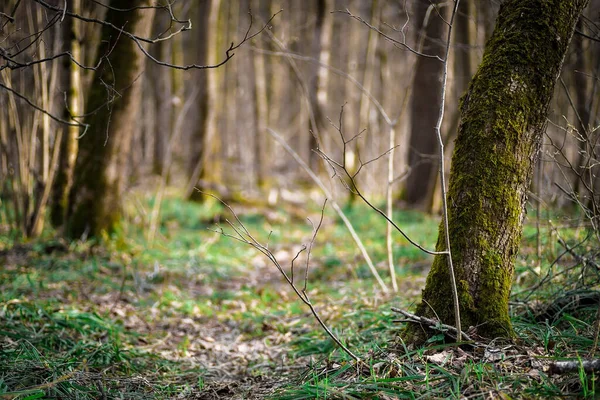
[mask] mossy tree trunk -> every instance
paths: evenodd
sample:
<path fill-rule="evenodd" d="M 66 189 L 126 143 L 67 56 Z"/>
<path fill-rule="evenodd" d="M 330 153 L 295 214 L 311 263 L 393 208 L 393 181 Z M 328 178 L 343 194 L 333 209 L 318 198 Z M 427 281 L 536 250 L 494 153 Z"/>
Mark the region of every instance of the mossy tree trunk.
<path fill-rule="evenodd" d="M 74 181 L 70 196 L 70 208 L 67 234 L 73 237 L 78 237 L 85 233 L 95 237 L 103 231 L 112 231 L 120 219 L 120 206 L 124 177 L 130 150 L 130 142 L 136 121 L 137 113 L 141 99 L 141 82 L 144 63 L 146 58 L 134 41 L 112 28 L 104 26 L 101 35 L 101 47 L 97 57 L 104 59 L 96 73 L 86 101 L 86 122 L 91 126 L 79 142 L 79 151 L 76 159 Z M 142 7 L 154 4 L 148 0 L 112 0 L 106 18 L 113 26 L 120 27 L 140 37 L 148 37 L 154 14 L 154 9 Z"/>
<path fill-rule="evenodd" d="M 507 0 L 502 5 L 494 32 L 486 46 L 482 62 L 461 103 L 461 119 L 453 156 L 449 188 L 449 231 L 461 309 L 461 319 L 463 328 L 476 327 L 478 334 L 485 337 L 507 337 L 513 334 L 508 311 L 508 303 L 516 257 L 521 237 L 527 194 L 534 166 L 538 156 L 550 100 L 576 23 L 588 0 Z M 439 319 L 453 325 L 454 315 L 447 258 L 437 255 L 427 279 L 417 314 Z M 404 337 L 412 343 L 420 343 L 427 335 L 419 325 L 409 325 Z M 444 234 L 442 223 L 437 248 L 444 251 Z"/>

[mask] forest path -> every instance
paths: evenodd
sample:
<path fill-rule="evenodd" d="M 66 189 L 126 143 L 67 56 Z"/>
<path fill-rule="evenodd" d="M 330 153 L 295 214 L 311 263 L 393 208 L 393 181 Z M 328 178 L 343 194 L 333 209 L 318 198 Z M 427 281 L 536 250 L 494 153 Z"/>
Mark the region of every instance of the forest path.
<path fill-rule="evenodd" d="M 204 231 L 204 249 L 201 257 L 206 261 L 216 254 L 225 257 L 215 259 L 215 263 L 229 263 L 230 267 L 212 272 L 200 267 L 201 279 L 178 273 L 155 288 L 159 297 L 164 299 L 177 285 L 180 299 L 173 301 L 171 309 L 182 309 L 183 298 L 193 299 L 184 316 L 176 310 L 172 316 L 168 309 L 152 309 L 151 328 L 155 340 L 147 345 L 155 353 L 166 358 L 200 366 L 203 371 L 202 382 L 184 398 L 213 399 L 225 398 L 240 399 L 263 399 L 280 387 L 293 385 L 310 366 L 324 356 L 319 350 L 312 356 L 301 349 L 300 340 L 315 347 L 331 345 L 307 307 L 298 299 L 275 266 L 265 256 L 230 238 Z M 328 324 L 341 330 L 346 323 L 344 315 L 363 308 L 373 313 L 383 305 L 393 304 L 394 294 L 382 294 L 369 274 L 358 268 L 363 261 L 345 229 L 333 215 L 325 215 L 311 260 L 308 287 L 312 300 Z M 313 234 L 313 224 L 319 220 L 319 209 L 303 218 L 294 217 L 283 219 L 271 210 L 235 208 L 241 219 L 255 237 L 270 249 L 281 265 L 288 272 L 293 259 L 303 246 L 309 244 Z M 399 280 L 404 298 L 417 298 L 425 277 L 412 276 Z M 295 263 L 297 285 L 302 288 L 306 252 Z M 382 230 L 368 231 L 378 241 Z M 386 262 L 380 262 L 379 269 L 385 275 Z M 222 216 L 220 224 L 226 226 Z"/>
<path fill-rule="evenodd" d="M 164 337 L 149 345 L 155 353 L 167 358 L 201 366 L 204 371 L 203 382 L 196 393 L 187 393 L 185 398 L 206 399 L 262 399 L 273 393 L 274 389 L 289 382 L 293 375 L 307 366 L 306 360 L 290 360 L 286 346 L 293 338 L 293 331 L 306 331 L 306 319 L 310 318 L 308 314 L 277 316 L 265 308 L 266 297 L 276 296 L 271 300 L 281 306 L 274 305 L 274 309 L 285 309 L 285 303 L 297 301 L 291 297 L 280 274 L 273 265 L 255 259 L 252 267 L 233 277 L 228 276 L 213 282 L 210 288 L 186 286 L 186 290 L 206 299 L 208 306 L 215 309 L 212 317 L 188 316 L 181 318 L 158 318 L 151 328 L 155 332 L 162 332 Z M 235 293 L 254 291 L 255 296 L 242 296 L 251 298 L 237 299 Z M 222 295 L 227 299 L 214 301 Z M 280 260 L 286 262 L 285 257 Z"/>
<path fill-rule="evenodd" d="M 202 375 L 192 390 L 183 394 L 181 398 L 202 399 L 263 399 L 273 393 L 276 388 L 290 383 L 299 372 L 308 367 L 310 357 L 290 356 L 289 344 L 294 340 L 296 334 L 306 334 L 317 328 L 308 310 L 295 296 L 277 269 L 265 256 L 234 240 L 204 229 L 188 233 L 202 236 L 201 251 L 193 256 L 175 252 L 155 262 L 154 270 L 139 273 L 140 281 L 149 281 L 146 289 L 163 304 L 154 304 L 149 308 L 125 304 L 144 303 L 139 294 L 128 300 L 127 295 L 121 297 L 127 310 L 119 311 L 120 304 L 112 312 L 122 315 L 140 314 L 130 325 L 137 332 L 148 334 L 144 348 L 164 358 L 201 368 Z M 288 268 L 295 254 L 311 239 L 312 227 L 303 220 L 284 227 L 271 216 L 268 211 L 251 209 L 240 211 L 240 217 L 262 215 L 258 224 L 251 222 L 249 228 L 259 240 L 270 240 L 269 247 L 283 266 Z M 286 230 L 284 235 L 272 239 L 269 233 L 271 229 L 277 231 Z M 184 232 L 171 237 L 185 237 Z M 327 218 L 329 224 L 334 225 L 333 219 Z M 153 283 L 158 275 L 160 283 Z"/>

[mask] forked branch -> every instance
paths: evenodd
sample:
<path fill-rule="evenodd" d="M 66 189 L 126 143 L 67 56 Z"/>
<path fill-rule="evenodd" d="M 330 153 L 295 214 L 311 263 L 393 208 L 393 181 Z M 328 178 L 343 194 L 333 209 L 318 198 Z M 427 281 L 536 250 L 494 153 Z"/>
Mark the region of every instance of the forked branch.
<path fill-rule="evenodd" d="M 371 272 L 384 292 L 389 292 L 389 289 L 380 276 L 375 267 L 361 240 L 355 230 L 351 223 L 337 203 L 332 200 L 331 202 L 332 206 L 342 221 L 343 221 L 360 251 L 368 266 Z M 327 198 L 332 198 L 332 195 L 327 188 L 319 178 L 302 159 L 285 141 L 279 134 L 268 127 L 267 131 L 273 136 L 307 173 L 323 192 Z"/>
<path fill-rule="evenodd" d="M 298 297 L 309 309 L 319 324 L 333 341 L 347 354 L 357 362 L 361 362 L 361 359 L 352 352 L 333 332 L 322 319 L 319 313 L 311 301 L 307 291 L 310 254 L 319 230 L 322 224 L 325 208 L 327 201 L 326 199 L 321 210 L 320 219 L 315 227 L 313 223 L 313 234 L 308 244 L 303 246 L 296 254 L 293 258 L 290 264 L 290 271 L 289 275 L 268 246 L 261 243 L 249 232 L 230 205 L 214 195 L 199 191 L 202 193 L 215 199 L 228 209 L 233 216 L 233 221 L 226 219 L 226 223 L 232 229 L 234 233 L 228 233 L 221 227 L 214 231 L 226 237 L 233 239 L 250 246 L 257 250 L 269 259 L 282 275 Z M 294 280 L 294 263 L 303 251 L 307 252 L 304 277 L 302 287 L 299 287 Z"/>

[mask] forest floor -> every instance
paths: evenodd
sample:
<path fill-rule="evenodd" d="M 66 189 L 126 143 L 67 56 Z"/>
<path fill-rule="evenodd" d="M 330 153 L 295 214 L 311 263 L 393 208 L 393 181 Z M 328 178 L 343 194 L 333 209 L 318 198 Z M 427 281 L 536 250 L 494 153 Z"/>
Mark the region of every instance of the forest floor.
<path fill-rule="evenodd" d="M 313 248 L 306 290 L 322 317 L 337 336 L 366 362 L 360 367 L 328 337 L 269 260 L 251 247 L 219 233 L 234 218 L 214 200 L 198 205 L 168 198 L 163 206 L 160 228 L 152 244 L 148 242 L 148 224 L 142 219 L 132 217 L 119 232 L 96 243 L 65 242 L 49 232 L 41 239 L 23 243 L 6 234 L 0 237 L 0 383 L 0 399 L 75 398 L 79 399 L 146 398 L 214 399 L 403 398 L 436 397 L 444 398 L 547 397 L 569 395 L 593 398 L 598 377 L 581 362 L 592 350 L 597 299 L 592 286 L 567 288 L 571 274 L 565 272 L 558 282 L 543 272 L 533 262 L 533 227 L 526 229 L 523 250 L 518 263 L 513 311 L 517 339 L 509 343 L 492 343 L 457 346 L 440 333 L 424 349 L 405 349 L 397 338 L 402 325 L 390 306 L 408 309 L 418 299 L 431 258 L 396 236 L 394 250 L 399 293 L 382 293 L 341 222 L 327 209 Z M 291 206 L 274 209 L 234 204 L 241 222 L 287 269 L 303 245 L 309 244 L 321 214 L 318 206 L 300 211 Z M 346 210 L 389 287 L 384 240 L 385 224 L 361 205 Z M 437 219 L 414 212 L 399 212 L 394 219 L 417 241 L 431 249 L 436 239 Z M 581 366 L 570 373 L 550 374 L 556 360 L 579 360 Z M 551 228 L 542 237 L 545 261 L 558 257 Z M 296 282 L 303 288 L 305 251 L 296 262 Z M 571 257 L 564 255 L 557 264 L 580 275 Z M 134 215 L 149 215 L 151 202 L 138 201 Z M 571 238 L 584 233 L 570 231 Z"/>

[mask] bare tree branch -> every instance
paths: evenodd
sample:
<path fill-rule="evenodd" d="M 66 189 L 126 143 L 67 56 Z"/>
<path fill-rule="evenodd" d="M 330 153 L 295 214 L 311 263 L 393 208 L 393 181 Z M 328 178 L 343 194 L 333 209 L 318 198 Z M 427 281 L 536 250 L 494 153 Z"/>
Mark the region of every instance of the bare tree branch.
<path fill-rule="evenodd" d="M 302 289 L 298 288 L 292 279 L 286 272 L 275 256 L 267 246 L 262 244 L 254 237 L 250 233 L 241 221 L 231 206 L 212 194 L 200 192 L 215 199 L 228 209 L 234 218 L 234 222 L 226 221 L 235 234 L 228 234 L 221 228 L 215 231 L 222 235 L 236 240 L 246 244 L 254 248 L 267 257 L 275 266 L 283 276 L 286 281 L 304 304 L 308 306 L 311 312 L 319 324 L 333 341 L 347 354 L 357 362 L 362 363 L 361 359 L 356 355 L 345 345 L 341 341 L 326 324 L 311 301 L 306 290 L 308 277 L 306 272 L 304 280 L 304 285 Z M 319 222 L 316 227 L 314 226 L 313 234 L 307 247 L 305 244 L 302 249 L 298 251 L 292 261 L 291 270 L 293 275 L 293 262 L 299 257 L 300 253 L 306 250 L 308 251 L 306 266 L 308 272 L 309 255 L 323 220 L 325 207 L 328 200 L 325 200 L 322 208 Z"/>
<path fill-rule="evenodd" d="M 120 28 L 109 22 L 93 18 L 84 17 L 79 14 L 73 13 L 57 6 L 54 6 L 42 0 L 33 0 L 50 10 L 76 18 L 86 22 L 91 22 L 109 27 L 130 39 L 134 41 L 142 53 L 155 64 L 175 69 L 183 70 L 198 69 L 208 69 L 217 68 L 223 65 L 235 55 L 234 51 L 240 47 L 245 43 L 263 32 L 269 26 L 271 22 L 281 11 L 273 14 L 263 27 L 253 34 L 250 33 L 253 23 L 253 18 L 250 12 L 250 22 L 247 30 L 244 36 L 238 43 L 232 42 L 229 47 L 225 52 L 225 58 L 219 63 L 212 65 L 201 65 L 197 64 L 179 65 L 159 60 L 148 52 L 141 43 L 155 43 L 169 39 L 174 35 L 185 30 L 191 29 L 191 21 L 189 26 L 185 26 L 176 32 L 166 37 L 153 39 L 140 37 Z"/>
<path fill-rule="evenodd" d="M 7 86 L 0 82 L 0 87 L 10 92 L 24 101 L 29 105 L 35 109 L 41 112 L 57 122 L 70 126 L 77 126 L 84 127 L 84 134 L 87 130 L 89 124 L 82 123 L 78 122 L 72 122 L 65 120 L 50 113 L 34 103 L 26 97 L 15 90 Z"/>
<path fill-rule="evenodd" d="M 390 292 L 387 286 L 381 278 L 374 265 L 366 249 L 352 225 L 339 206 L 335 201 L 331 200 L 332 206 L 338 215 L 342 220 L 346 226 L 367 264 L 371 272 L 384 292 Z M 278 133 L 268 127 L 267 130 L 271 136 L 275 138 L 306 172 L 317 185 L 322 190 L 326 197 L 331 199 L 332 195 L 323 183 L 319 178 L 302 159 L 285 141 Z"/>
<path fill-rule="evenodd" d="M 370 29 L 373 30 L 390 42 L 396 47 L 400 48 L 405 49 L 419 56 L 429 58 L 433 58 L 438 60 L 441 62 L 445 61 L 437 55 L 432 55 L 421 52 L 413 48 L 407 44 L 405 38 L 401 41 L 397 40 L 383 32 L 379 28 L 375 27 L 361 17 L 354 14 L 349 11 L 349 9 L 344 10 L 339 10 L 335 12 L 339 13 L 344 14 L 358 21 L 366 26 Z"/>

